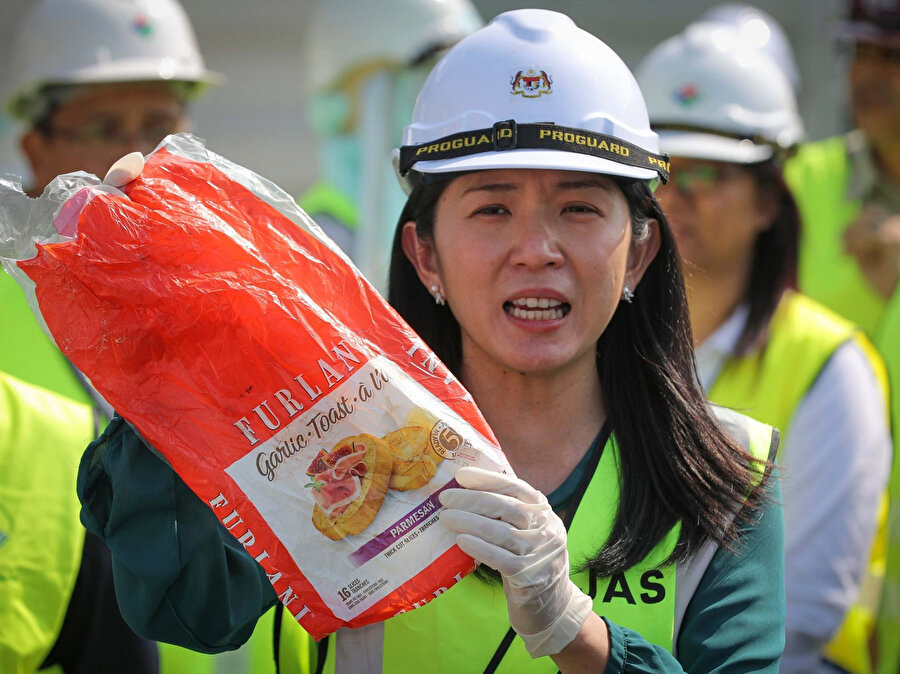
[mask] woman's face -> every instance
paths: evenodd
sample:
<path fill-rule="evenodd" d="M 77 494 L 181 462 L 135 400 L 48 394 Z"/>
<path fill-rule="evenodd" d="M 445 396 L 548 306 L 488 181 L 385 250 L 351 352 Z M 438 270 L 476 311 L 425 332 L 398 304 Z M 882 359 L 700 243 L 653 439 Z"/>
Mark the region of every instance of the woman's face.
<path fill-rule="evenodd" d="M 414 222 L 404 228 L 404 248 L 427 288 L 438 286 L 461 327 L 464 368 L 490 364 L 520 373 L 547 374 L 578 364 L 595 367 L 596 344 L 619 304 L 624 283 L 635 289 L 659 246 L 655 220 L 651 224 L 651 235 L 644 243 L 632 245 L 631 220 L 626 199 L 611 178 L 596 174 L 560 170 L 485 170 L 461 176 L 448 185 L 437 204 L 433 241 L 422 241 L 415 235 Z"/>
<path fill-rule="evenodd" d="M 738 165 L 719 162 L 673 157 L 671 161 L 672 179 L 668 185 L 660 186 L 656 194 L 669 220 L 677 241 L 679 252 L 684 260 L 710 277 L 740 269 L 749 269 L 757 236 L 771 225 L 773 214 L 769 199 L 762 199 L 754 177 L 748 170 Z"/>

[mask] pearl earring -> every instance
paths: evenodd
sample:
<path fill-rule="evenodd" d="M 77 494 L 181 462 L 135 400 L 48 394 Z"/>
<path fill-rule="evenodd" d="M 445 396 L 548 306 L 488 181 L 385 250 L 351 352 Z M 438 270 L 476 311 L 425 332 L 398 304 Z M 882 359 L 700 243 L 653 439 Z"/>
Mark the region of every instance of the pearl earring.
<path fill-rule="evenodd" d="M 622 295 L 624 300 L 629 304 L 633 303 L 634 297 L 635 296 L 629 285 L 626 283 L 623 288 Z"/>
<path fill-rule="evenodd" d="M 437 285 L 432 285 L 431 290 L 432 294 L 437 305 L 442 306 L 446 304 L 445 298 L 444 298 Z"/>

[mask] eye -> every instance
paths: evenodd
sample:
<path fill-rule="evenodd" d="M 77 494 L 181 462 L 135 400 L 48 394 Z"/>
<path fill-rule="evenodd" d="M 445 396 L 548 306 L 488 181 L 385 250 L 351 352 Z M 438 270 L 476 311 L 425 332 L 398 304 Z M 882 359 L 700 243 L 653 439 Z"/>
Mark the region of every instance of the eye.
<path fill-rule="evenodd" d="M 485 215 L 489 216 L 498 215 L 508 215 L 510 212 L 506 207 L 494 204 L 495 205 L 490 205 L 479 208 L 473 212 L 473 215 Z"/>
<path fill-rule="evenodd" d="M 599 209 L 589 204 L 581 203 L 577 203 L 573 204 L 567 204 L 563 209 L 563 213 L 588 214 L 593 214 L 600 215 Z"/>

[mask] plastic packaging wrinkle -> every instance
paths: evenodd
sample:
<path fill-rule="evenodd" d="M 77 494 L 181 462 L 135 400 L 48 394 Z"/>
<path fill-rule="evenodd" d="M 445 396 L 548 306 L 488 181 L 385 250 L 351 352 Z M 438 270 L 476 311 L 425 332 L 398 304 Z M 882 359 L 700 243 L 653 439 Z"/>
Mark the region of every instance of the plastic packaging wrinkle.
<path fill-rule="evenodd" d="M 59 176 L 38 200 L 26 197 L 18 180 L 0 177 L 0 255 L 4 269 L 18 281 L 46 332 L 101 394 L 169 463 L 265 570 L 284 607 L 317 639 L 345 626 L 356 627 L 386 619 L 434 600 L 474 568 L 474 561 L 455 544 L 455 534 L 439 522 L 441 491 L 457 486 L 453 475 L 464 465 L 512 473 L 495 437 L 462 385 L 286 192 L 260 176 L 208 150 L 202 141 L 186 133 L 167 137 L 140 167 L 140 157 L 123 158 L 106 185 L 83 172 Z"/>

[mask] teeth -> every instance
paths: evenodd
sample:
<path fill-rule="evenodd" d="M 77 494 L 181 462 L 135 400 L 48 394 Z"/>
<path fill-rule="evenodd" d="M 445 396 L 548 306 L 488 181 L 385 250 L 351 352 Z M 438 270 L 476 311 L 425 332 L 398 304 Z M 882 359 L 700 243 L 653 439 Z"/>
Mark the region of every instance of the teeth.
<path fill-rule="evenodd" d="M 541 308 L 543 309 L 548 308 L 559 307 L 562 303 L 561 301 L 547 298 L 527 297 L 523 297 L 511 301 L 512 305 L 522 308 L 530 308 L 528 309 Z"/>
<path fill-rule="evenodd" d="M 528 311 L 513 305 L 509 312 L 514 317 L 526 320 L 554 320 L 563 318 L 565 312 L 560 308 L 555 308 L 543 310 L 532 311 Z"/>

